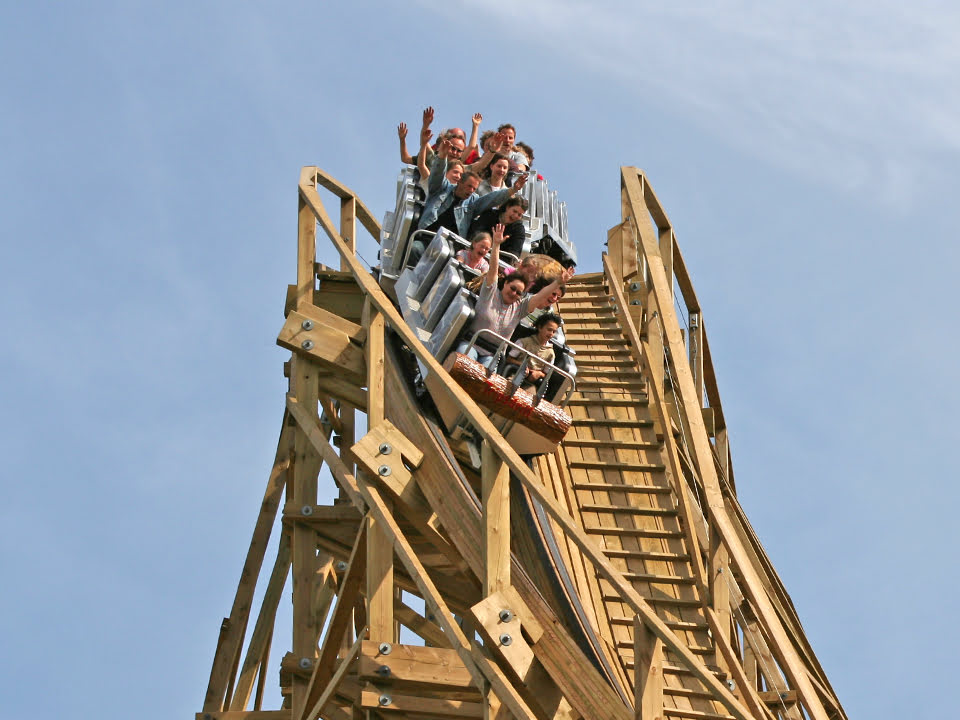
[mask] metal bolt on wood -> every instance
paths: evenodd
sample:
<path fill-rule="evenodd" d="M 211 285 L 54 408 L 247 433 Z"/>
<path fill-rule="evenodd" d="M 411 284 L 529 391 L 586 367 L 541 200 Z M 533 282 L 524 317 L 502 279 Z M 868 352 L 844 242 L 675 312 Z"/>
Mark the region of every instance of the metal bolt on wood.
<path fill-rule="evenodd" d="M 308 351 L 313 349 L 315 345 L 312 340 L 305 340 L 300 344 L 303 349 Z"/>
<path fill-rule="evenodd" d="M 499 640 L 501 645 L 508 646 L 512 643 L 512 637 L 509 633 L 504 633 L 500 635 Z"/>
<path fill-rule="evenodd" d="M 502 609 L 499 613 L 499 618 L 501 622 L 507 623 L 511 621 L 514 617 L 512 611 L 508 609 Z"/>
<path fill-rule="evenodd" d="M 384 642 L 378 646 L 378 650 L 379 654 L 385 655 L 389 655 L 392 650 L 392 644 Z"/>
<path fill-rule="evenodd" d="M 381 465 L 378 469 L 378 474 L 383 477 L 387 477 L 391 474 L 391 470 L 390 466 L 386 465 Z"/>
<path fill-rule="evenodd" d="M 309 331 L 314 328 L 314 324 L 312 320 L 307 319 L 302 322 L 301 326 L 303 330 Z"/>
<path fill-rule="evenodd" d="M 392 451 L 392 447 L 388 442 L 380 444 L 378 449 L 379 453 L 383 455 L 389 455 Z"/>

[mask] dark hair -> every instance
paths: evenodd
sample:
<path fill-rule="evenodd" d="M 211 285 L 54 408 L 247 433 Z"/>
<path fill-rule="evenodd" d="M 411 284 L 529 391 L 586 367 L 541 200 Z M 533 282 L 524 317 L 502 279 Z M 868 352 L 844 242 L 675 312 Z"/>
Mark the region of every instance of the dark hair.
<path fill-rule="evenodd" d="M 506 160 L 508 163 L 508 173 L 509 171 L 509 159 L 507 156 L 500 153 L 495 153 L 493 157 L 486 167 L 483 171 L 483 175 L 484 179 L 490 179 L 492 176 L 492 165 L 497 162 L 501 160 Z"/>
<path fill-rule="evenodd" d="M 551 321 L 556 323 L 559 327 L 563 325 L 563 321 L 559 315 L 553 312 L 545 312 L 536 318 L 534 324 L 534 328 L 539 331 L 546 323 Z"/>
<path fill-rule="evenodd" d="M 480 149 L 484 149 L 484 147 L 488 139 L 495 135 L 496 131 L 492 130 L 488 130 L 481 134 L 479 141 L 479 145 Z"/>
<path fill-rule="evenodd" d="M 474 170 L 469 167 L 465 166 L 464 171 L 461 177 L 461 182 L 465 181 L 469 177 L 475 177 L 479 180 L 481 179 L 479 174 Z"/>
<path fill-rule="evenodd" d="M 524 289 L 526 289 L 526 279 L 521 275 L 515 272 L 510 274 L 501 275 L 498 280 L 498 289 L 502 290 L 508 282 L 519 281 L 524 285 Z"/>
<path fill-rule="evenodd" d="M 521 142 L 516 142 L 515 145 L 517 148 L 527 156 L 532 166 L 534 155 L 533 150 L 528 144 Z"/>
<path fill-rule="evenodd" d="M 520 206 L 525 211 L 529 208 L 529 203 L 525 197 L 519 195 L 515 195 L 502 204 L 501 209 L 501 213 L 505 212 L 509 208 L 515 206 Z"/>
<path fill-rule="evenodd" d="M 516 129 L 512 124 L 506 123 L 501 125 L 497 128 L 497 132 L 502 132 L 508 129 L 514 130 L 516 133 Z"/>

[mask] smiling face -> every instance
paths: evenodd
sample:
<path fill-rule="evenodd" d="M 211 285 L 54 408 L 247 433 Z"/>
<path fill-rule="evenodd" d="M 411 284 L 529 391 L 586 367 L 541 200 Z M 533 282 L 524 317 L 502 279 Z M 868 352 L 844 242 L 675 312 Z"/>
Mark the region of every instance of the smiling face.
<path fill-rule="evenodd" d="M 514 128 L 508 128 L 503 131 L 506 137 L 507 145 L 510 147 L 513 147 L 516 136 Z"/>
<path fill-rule="evenodd" d="M 509 305 L 520 301 L 526 288 L 526 284 L 523 278 L 511 276 L 505 283 L 501 292 L 501 296 L 504 303 Z"/>
<path fill-rule="evenodd" d="M 460 159 L 464 149 L 465 143 L 463 139 L 456 137 L 449 139 L 450 145 L 448 152 L 448 157 L 452 159 Z"/>
<path fill-rule="evenodd" d="M 518 221 L 523 217 L 524 211 L 522 207 L 518 205 L 512 205 L 504 211 L 501 217 L 501 221 L 506 225 Z"/>
<path fill-rule="evenodd" d="M 509 162 L 506 158 L 499 159 L 490 165 L 490 176 L 491 185 L 499 187 L 503 182 L 503 180 L 509 170 Z"/>
<path fill-rule="evenodd" d="M 489 251 L 492 245 L 490 235 L 485 233 L 484 235 L 474 241 L 471 247 L 471 253 L 474 260 L 485 257 Z"/>
<path fill-rule="evenodd" d="M 445 176 L 448 181 L 457 185 L 460 181 L 463 173 L 463 168 L 462 164 L 451 165 Z"/>
<path fill-rule="evenodd" d="M 555 335 L 560 326 L 557 323 L 551 320 L 544 323 L 538 330 L 538 339 L 541 345 L 546 345 Z"/>

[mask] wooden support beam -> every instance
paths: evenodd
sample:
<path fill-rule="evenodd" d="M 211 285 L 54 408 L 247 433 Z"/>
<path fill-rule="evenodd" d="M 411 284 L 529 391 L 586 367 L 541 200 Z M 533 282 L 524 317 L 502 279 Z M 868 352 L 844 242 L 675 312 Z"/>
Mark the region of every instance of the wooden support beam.
<path fill-rule="evenodd" d="M 313 304 L 316 281 L 314 271 L 314 265 L 316 261 L 316 217 L 301 197 L 298 208 L 298 234 L 296 307 Z M 300 187 L 312 187 L 316 192 L 316 173 L 307 168 L 302 168 L 300 178 Z"/>
<path fill-rule="evenodd" d="M 382 653 L 380 643 L 369 641 L 363 643 L 358 666 L 359 679 L 376 683 L 386 682 L 407 693 L 417 689 L 433 692 L 438 691 L 471 691 L 479 693 L 471 675 L 456 652 L 451 649 L 425 647 L 401 644 L 392 644 L 388 653 Z"/>
<path fill-rule="evenodd" d="M 360 595 L 360 587 L 365 575 L 366 553 L 366 524 L 361 522 L 360 529 L 354 542 L 346 571 L 340 579 L 339 591 L 330 622 L 306 691 L 305 707 L 313 707 L 332 677 L 334 662 L 342 645 L 342 641 L 349 628 L 354 606 Z"/>
<path fill-rule="evenodd" d="M 487 596 L 505 589 L 510 585 L 510 487 L 509 470 L 487 442 L 483 442 L 481 456 L 482 501 L 484 524 L 484 558 L 485 574 L 483 580 L 483 595 Z"/>
<path fill-rule="evenodd" d="M 370 308 L 368 313 L 366 357 L 367 375 L 367 382 L 369 401 L 367 412 L 368 419 L 367 423 L 368 429 L 377 427 L 384 419 L 384 361 L 385 325 L 383 315 L 377 311 L 367 302 L 365 307 Z"/>
<path fill-rule="evenodd" d="M 635 708 L 635 720 L 662 720 L 664 712 L 663 690 L 664 684 L 663 678 L 664 648 L 662 641 L 652 633 L 638 616 L 634 618 Z"/>
<path fill-rule="evenodd" d="M 353 195 L 341 198 L 340 207 L 340 233 L 350 251 L 355 255 L 356 253 L 356 199 Z M 349 267 L 343 259 L 341 261 L 341 270 L 347 270 Z"/>
<path fill-rule="evenodd" d="M 328 372 L 336 372 L 352 383 L 359 385 L 366 384 L 366 364 L 363 351 L 343 329 L 316 320 L 298 311 L 291 311 L 287 318 L 277 338 L 277 344 L 291 351 L 296 355 L 310 358 Z"/>
<path fill-rule="evenodd" d="M 293 621 L 292 628 L 292 652 L 299 661 L 313 662 L 316 657 L 316 638 L 320 628 L 316 627 L 311 605 L 317 561 L 317 535 L 313 527 L 299 523 L 292 528 Z M 298 506 L 317 504 L 318 476 L 321 461 L 304 432 L 298 431 L 294 438 L 293 483 L 291 498 Z M 310 360 L 295 354 L 291 361 L 291 386 L 300 408 L 305 409 L 319 430 L 317 379 L 320 368 Z M 295 719 L 301 717 L 304 711 L 307 689 L 307 679 L 295 674 L 292 681 L 292 708 Z"/>
<path fill-rule="evenodd" d="M 340 663 L 330 680 L 323 689 L 322 694 L 304 715 L 300 716 L 303 720 L 316 720 L 322 712 L 325 706 L 331 699 L 359 653 L 363 641 L 362 637 L 359 637 Z"/>
<path fill-rule="evenodd" d="M 239 655 L 257 581 L 290 467 L 289 454 L 293 430 L 288 427 L 288 415 L 284 413 L 276 455 L 252 535 L 229 617 L 224 619 L 203 705 L 203 712 L 221 711 L 225 706 L 227 685 L 239 659 Z"/>
<path fill-rule="evenodd" d="M 255 680 L 265 664 L 264 660 L 268 653 L 278 606 L 290 568 L 290 533 L 285 532 L 281 537 L 274 566 L 262 600 L 261 606 L 247 650 L 246 656 L 238 677 L 232 699 L 229 704 L 229 710 L 246 710 Z"/>
<path fill-rule="evenodd" d="M 394 619 L 393 615 L 394 587 L 393 549 L 389 538 L 381 528 L 378 519 L 368 514 L 367 521 L 367 619 L 371 640 L 394 642 Z"/>
<path fill-rule="evenodd" d="M 396 600 L 394 610 L 394 616 L 402 625 L 435 647 L 446 648 L 448 644 L 446 637 L 440 627 L 429 619 L 421 615 L 401 601 Z"/>
<path fill-rule="evenodd" d="M 360 706 L 370 711 L 375 710 L 384 715 L 395 713 L 403 713 L 412 718 L 430 717 L 483 718 L 483 705 L 479 702 L 435 698 L 401 694 L 387 688 L 383 688 L 368 683 L 361 693 Z"/>

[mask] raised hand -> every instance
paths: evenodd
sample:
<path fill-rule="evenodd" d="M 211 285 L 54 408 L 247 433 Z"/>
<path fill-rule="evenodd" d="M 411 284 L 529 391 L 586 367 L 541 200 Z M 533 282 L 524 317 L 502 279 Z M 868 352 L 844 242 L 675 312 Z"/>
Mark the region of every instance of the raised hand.
<path fill-rule="evenodd" d="M 399 140 L 403 141 L 406 139 L 408 131 L 406 123 L 401 122 L 397 128 Z"/>
<path fill-rule="evenodd" d="M 575 267 L 572 266 L 564 269 L 561 275 L 561 283 L 567 283 L 575 274 Z"/>
<path fill-rule="evenodd" d="M 433 135 L 432 131 L 428 128 L 422 128 L 420 135 L 420 140 L 421 146 L 426 146 L 429 142 Z"/>
<path fill-rule="evenodd" d="M 491 152 L 502 152 L 507 142 L 506 134 L 502 132 L 499 132 L 490 140 Z"/>
<path fill-rule="evenodd" d="M 481 113 L 475 113 L 472 117 L 472 122 L 474 127 L 478 127 L 481 124 L 483 117 Z"/>
<path fill-rule="evenodd" d="M 428 106 L 423 112 L 422 120 L 423 124 L 422 127 L 425 128 L 429 127 L 432 123 L 434 119 L 434 110 L 432 106 Z"/>
<path fill-rule="evenodd" d="M 530 176 L 524 173 L 519 176 L 515 181 L 511 189 L 513 190 L 515 194 L 521 190 L 525 185 Z"/>
<path fill-rule="evenodd" d="M 504 235 L 505 226 L 501 223 L 497 223 L 493 228 L 493 232 L 492 239 L 493 243 L 497 246 L 501 245 L 506 239 Z"/>

